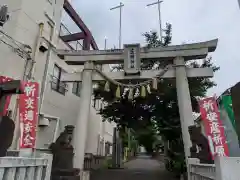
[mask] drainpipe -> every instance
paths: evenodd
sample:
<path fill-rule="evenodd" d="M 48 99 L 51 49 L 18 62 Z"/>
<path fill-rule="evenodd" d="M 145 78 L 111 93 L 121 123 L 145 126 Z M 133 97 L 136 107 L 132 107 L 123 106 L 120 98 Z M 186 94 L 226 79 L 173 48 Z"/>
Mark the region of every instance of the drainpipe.
<path fill-rule="evenodd" d="M 30 80 L 32 79 L 35 72 L 36 60 L 38 55 L 39 49 L 40 44 L 44 28 L 44 23 L 40 23 L 39 25 L 39 29 L 38 36 L 36 39 L 34 50 L 32 56 L 33 61 L 31 67 L 29 74 L 27 74 L 27 79 Z"/>
<path fill-rule="evenodd" d="M 41 82 L 41 87 L 39 99 L 39 107 L 38 112 L 41 113 L 42 103 L 43 105 L 44 94 L 47 82 L 48 72 L 49 65 L 50 61 L 52 48 L 52 44 L 54 33 L 54 25 L 49 24 L 51 25 L 50 40 L 48 43 L 48 46 L 47 57 L 44 69 L 44 73 L 43 78 Z"/>
<path fill-rule="evenodd" d="M 42 24 L 41 22 L 39 25 L 39 30 L 38 35 L 36 39 L 34 50 L 33 55 L 32 53 L 32 58 L 29 57 L 26 61 L 24 67 L 22 78 L 23 81 L 29 80 L 32 78 L 33 70 L 36 60 L 39 48 L 40 40 L 41 39 L 44 26 L 43 22 Z M 12 149 L 14 149 L 18 150 L 19 148 L 18 143 L 19 145 L 20 129 L 20 125 L 19 118 L 17 118 L 18 113 L 18 109 L 19 95 L 16 100 L 15 107 L 14 106 L 13 120 L 15 120 L 15 127 L 14 136 L 12 144 Z M 33 64 L 30 64 L 31 68 L 29 72 L 27 74 L 27 70 L 29 66 L 29 62 Z"/>

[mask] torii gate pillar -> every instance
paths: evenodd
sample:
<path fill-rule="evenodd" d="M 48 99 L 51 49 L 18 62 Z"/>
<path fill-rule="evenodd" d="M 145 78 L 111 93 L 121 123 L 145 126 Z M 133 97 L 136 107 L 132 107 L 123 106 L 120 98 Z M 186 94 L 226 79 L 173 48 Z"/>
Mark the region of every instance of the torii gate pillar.
<path fill-rule="evenodd" d="M 176 77 L 176 85 L 178 102 L 180 118 L 182 131 L 182 135 L 184 144 L 185 157 L 189 157 L 190 155 L 190 148 L 192 145 L 188 131 L 188 127 L 192 125 L 194 125 L 193 114 L 191 102 L 190 95 L 188 80 L 186 71 L 185 62 L 183 57 L 177 57 L 174 59 L 174 63 L 176 66 L 176 71 L 175 69 Z"/>
<path fill-rule="evenodd" d="M 80 111 L 76 122 L 76 126 L 74 131 L 74 135 L 73 139 L 75 151 L 74 162 L 74 167 L 78 168 L 83 169 L 85 151 L 85 147 L 88 125 L 88 121 L 90 113 L 91 100 L 92 92 L 92 75 L 93 63 L 89 61 L 85 61 L 84 67 L 82 75 L 82 88 L 80 94 L 81 99 L 80 104 Z"/>

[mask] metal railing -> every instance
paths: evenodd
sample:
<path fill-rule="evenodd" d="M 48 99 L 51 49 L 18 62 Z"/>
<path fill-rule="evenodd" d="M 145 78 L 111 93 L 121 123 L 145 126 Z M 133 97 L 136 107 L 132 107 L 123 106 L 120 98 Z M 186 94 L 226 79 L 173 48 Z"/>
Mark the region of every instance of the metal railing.
<path fill-rule="evenodd" d="M 40 158 L 36 158 L 16 157 L 1 157 L 0 160 L 0 180 L 46 180 L 50 180 L 51 168 L 52 161 L 52 157 L 53 156 L 45 154 L 47 155 L 44 155 Z"/>
<path fill-rule="evenodd" d="M 203 164 L 199 163 L 196 159 L 189 159 L 189 170 L 190 180 L 215 180 L 216 178 L 216 171 L 215 164 Z"/>
<path fill-rule="evenodd" d="M 71 48 L 71 49 L 76 50 L 82 50 L 83 48 L 83 46 L 79 40 L 77 41 L 67 43 L 65 44 Z M 61 36 L 68 35 L 72 34 L 68 29 L 63 23 L 61 23 L 60 27 L 60 31 L 59 35 L 61 39 Z"/>
<path fill-rule="evenodd" d="M 84 170 L 100 169 L 101 168 L 104 166 L 104 162 L 106 161 L 106 157 L 104 156 L 98 156 L 90 154 L 86 154 L 84 160 Z"/>

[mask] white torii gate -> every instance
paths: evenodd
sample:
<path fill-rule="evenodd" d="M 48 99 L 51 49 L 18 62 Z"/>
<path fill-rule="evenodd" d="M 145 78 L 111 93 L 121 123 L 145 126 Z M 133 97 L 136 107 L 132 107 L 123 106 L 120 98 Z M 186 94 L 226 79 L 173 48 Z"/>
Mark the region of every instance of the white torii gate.
<path fill-rule="evenodd" d="M 91 102 L 92 88 L 92 82 L 97 81 L 106 80 L 94 70 L 94 64 L 111 64 L 124 63 L 124 72 L 106 72 L 107 76 L 115 80 L 134 79 L 142 80 L 143 79 L 151 79 L 161 72 L 163 70 L 158 70 L 140 71 L 140 60 L 145 61 L 151 59 L 170 61 L 174 64 L 174 68 L 170 69 L 162 76 L 159 78 L 176 78 L 176 82 L 178 102 L 183 138 L 184 144 L 185 156 L 189 158 L 191 143 L 188 131 L 188 127 L 194 124 L 188 81 L 188 77 L 213 77 L 213 72 L 212 68 L 187 68 L 185 65 L 186 61 L 196 59 L 201 59 L 206 57 L 209 52 L 214 52 L 217 46 L 218 39 L 209 41 L 198 43 L 173 46 L 153 48 L 152 49 L 140 48 L 140 44 L 125 45 L 124 49 L 112 50 L 94 50 L 86 51 L 82 50 L 78 51 L 61 50 L 57 50 L 57 54 L 64 59 L 67 64 L 72 65 L 84 65 L 83 71 L 78 73 L 67 74 L 63 77 L 63 81 L 71 82 L 82 81 L 82 85 L 79 115 L 77 121 L 74 134 L 74 145 L 75 151 L 74 166 L 81 169 L 83 168 L 84 158 L 84 153 L 88 122 Z M 134 57 L 130 55 L 133 53 Z"/>

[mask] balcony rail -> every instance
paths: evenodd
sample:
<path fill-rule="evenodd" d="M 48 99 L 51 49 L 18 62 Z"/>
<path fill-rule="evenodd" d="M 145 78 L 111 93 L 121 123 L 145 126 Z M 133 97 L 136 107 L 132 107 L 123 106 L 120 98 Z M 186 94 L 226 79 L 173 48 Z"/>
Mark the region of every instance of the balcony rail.
<path fill-rule="evenodd" d="M 216 171 L 215 164 L 200 164 L 197 159 L 189 159 L 189 166 L 190 180 L 215 180 L 216 178 Z"/>
<path fill-rule="evenodd" d="M 39 158 L 35 158 L 15 157 L 8 157 L 10 156 L 2 157 L 0 159 L 0 180 L 40 180 L 38 179 L 45 180 L 50 180 L 52 157 L 51 155 L 46 155 L 46 154 Z"/>
<path fill-rule="evenodd" d="M 72 42 L 67 43 L 66 41 L 66 44 L 67 46 L 74 50 L 82 50 L 83 46 L 80 40 Z M 65 35 L 69 35 L 72 34 L 68 29 L 62 22 L 60 26 L 60 31 L 59 35 L 60 37 Z"/>

